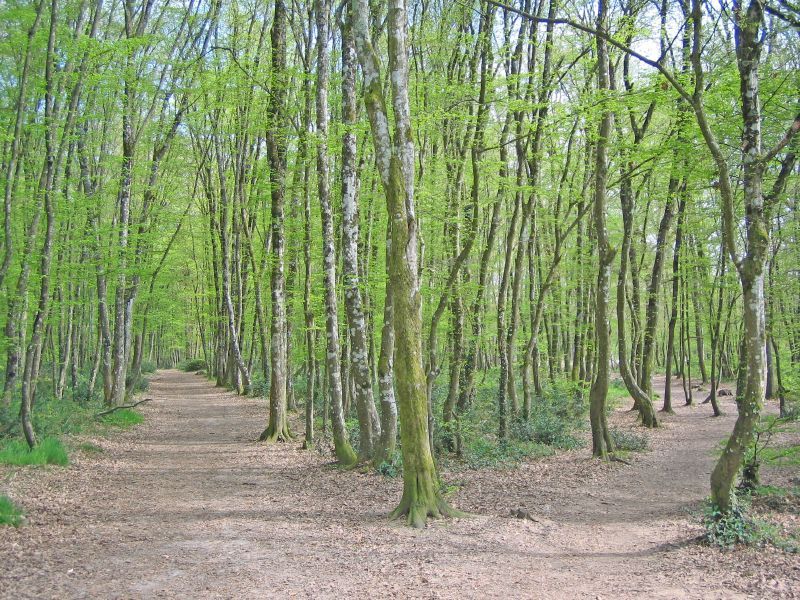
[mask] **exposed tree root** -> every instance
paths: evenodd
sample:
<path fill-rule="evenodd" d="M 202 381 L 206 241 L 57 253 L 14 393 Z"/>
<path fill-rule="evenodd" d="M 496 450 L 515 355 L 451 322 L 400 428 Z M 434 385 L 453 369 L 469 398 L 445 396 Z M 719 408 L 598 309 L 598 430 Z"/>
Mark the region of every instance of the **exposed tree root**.
<path fill-rule="evenodd" d="M 288 427 L 288 423 L 284 423 L 282 427 L 277 427 L 273 429 L 272 426 L 268 426 L 261 434 L 259 437 L 259 441 L 270 443 L 285 442 L 293 441 L 294 437 Z"/>
<path fill-rule="evenodd" d="M 404 492 L 399 505 L 389 515 L 389 520 L 397 520 L 406 516 L 408 525 L 415 528 L 424 528 L 428 517 L 435 518 L 457 518 L 469 516 L 467 514 L 452 507 L 442 498 L 435 484 L 426 475 L 418 476 L 412 475 L 413 482 L 405 481 Z"/>
<path fill-rule="evenodd" d="M 340 466 L 347 469 L 352 469 L 358 466 L 358 458 L 351 446 L 348 444 L 337 444 L 336 447 L 335 452 L 337 460 Z"/>

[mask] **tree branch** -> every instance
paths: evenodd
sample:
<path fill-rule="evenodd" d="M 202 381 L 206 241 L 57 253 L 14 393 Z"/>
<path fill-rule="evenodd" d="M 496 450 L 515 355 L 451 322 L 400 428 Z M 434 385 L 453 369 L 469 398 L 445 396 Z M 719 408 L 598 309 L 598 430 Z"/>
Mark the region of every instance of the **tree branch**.
<path fill-rule="evenodd" d="M 118 410 L 124 409 L 128 409 L 133 408 L 143 403 L 147 402 L 152 401 L 152 398 L 146 398 L 135 403 L 128 405 L 124 405 L 118 406 L 96 414 L 93 416 L 96 418 L 110 414 Z"/>

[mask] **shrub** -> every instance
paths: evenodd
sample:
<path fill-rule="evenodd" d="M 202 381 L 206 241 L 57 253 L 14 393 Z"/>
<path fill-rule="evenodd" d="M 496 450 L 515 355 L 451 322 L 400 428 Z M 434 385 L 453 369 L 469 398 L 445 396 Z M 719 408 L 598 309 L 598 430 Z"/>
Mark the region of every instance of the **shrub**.
<path fill-rule="evenodd" d="M 126 379 L 126 384 L 130 389 L 131 393 L 134 394 L 145 392 L 149 389 L 150 383 L 148 378 L 139 376 L 131 387 L 130 382 L 132 376 L 129 375 Z"/>
<path fill-rule="evenodd" d="M 396 478 L 402 474 L 403 464 L 402 455 L 399 450 L 395 451 L 394 455 L 388 459 L 383 461 L 377 466 L 376 471 L 385 477 L 392 478 Z"/>
<path fill-rule="evenodd" d="M 269 380 L 260 373 L 253 373 L 251 380 L 251 388 L 250 392 L 251 396 L 255 397 L 268 398 L 269 396 Z"/>
<path fill-rule="evenodd" d="M 550 448 L 537 442 L 525 441 L 514 441 L 494 443 L 483 437 L 479 437 L 467 445 L 464 450 L 464 459 L 467 466 L 472 469 L 512 466 L 527 458 L 546 456 L 553 452 Z"/>
<path fill-rule="evenodd" d="M 746 490 L 755 489 L 760 483 L 760 468 L 762 464 L 774 466 L 784 466 L 795 467 L 800 466 L 800 445 L 790 445 L 782 447 L 773 447 L 772 442 L 775 435 L 792 431 L 791 419 L 769 416 L 761 419 L 756 426 L 753 439 L 744 458 L 740 487 Z"/>
<path fill-rule="evenodd" d="M 141 365 L 141 373 L 146 374 L 150 374 L 154 373 L 157 369 L 156 364 L 150 361 L 143 361 Z"/>
<path fill-rule="evenodd" d="M 16 527 L 20 526 L 22 522 L 23 514 L 22 510 L 13 503 L 10 498 L 4 495 L 0 495 L 0 525 L 4 525 Z"/>
<path fill-rule="evenodd" d="M 189 359 L 179 364 L 179 369 L 188 372 L 194 372 L 208 369 L 206 363 L 203 359 Z"/>
<path fill-rule="evenodd" d="M 615 451 L 632 452 L 640 452 L 645 451 L 648 447 L 648 440 L 645 434 L 615 428 L 611 428 L 610 433 Z"/>
<path fill-rule="evenodd" d="M 753 521 L 745 516 L 743 508 L 739 505 L 729 514 L 722 514 L 714 504 L 709 504 L 703 519 L 703 524 L 706 530 L 704 538 L 708 544 L 722 548 L 731 548 L 739 544 L 751 544 L 757 539 L 757 529 Z"/>
<path fill-rule="evenodd" d="M 561 449 L 573 449 L 581 446 L 583 442 L 572 433 L 584 426 L 587 409 L 584 391 L 581 385 L 568 380 L 559 380 L 545 387 L 541 397 L 535 400 L 530 419 L 526 421 L 521 419 L 511 423 L 511 437 L 524 441 L 530 441 Z"/>
<path fill-rule="evenodd" d="M 39 465 L 50 464 L 66 466 L 69 462 L 67 453 L 59 439 L 52 437 L 43 438 L 35 448 L 30 449 L 25 441 L 17 439 L 8 441 L 0 452 L 0 464 L 19 465 Z"/>
<path fill-rule="evenodd" d="M 710 545 L 716 546 L 724 549 L 729 549 L 738 545 L 757 546 L 763 546 L 769 544 L 785 552 L 796 553 L 800 552 L 800 539 L 798 539 L 797 532 L 785 534 L 774 524 L 758 519 L 748 517 L 744 512 L 749 506 L 745 503 L 739 503 L 730 514 L 724 515 L 712 504 L 708 504 L 703 521 L 706 531 L 704 535 L 704 541 Z M 746 495 L 744 499 L 750 501 Z"/>

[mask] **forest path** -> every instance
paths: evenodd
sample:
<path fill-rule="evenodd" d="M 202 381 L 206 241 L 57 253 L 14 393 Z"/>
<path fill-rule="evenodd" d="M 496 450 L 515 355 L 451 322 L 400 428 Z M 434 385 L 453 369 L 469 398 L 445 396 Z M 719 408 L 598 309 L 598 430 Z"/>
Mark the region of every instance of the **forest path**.
<path fill-rule="evenodd" d="M 709 407 L 679 407 L 660 429 L 648 434 L 652 451 L 634 456 L 632 466 L 593 461 L 584 449 L 526 463 L 517 469 L 449 472 L 444 478 L 459 487 L 451 500 L 475 517 L 434 523 L 422 532 L 385 520 L 401 493 L 401 480 L 335 469 L 327 456 L 298 450 L 299 443 L 266 446 L 255 442 L 265 422 L 266 408 L 262 399 L 244 398 L 215 388 L 201 376 L 162 370 L 151 379 L 150 403 L 141 406 L 147 422 L 130 432 L 94 440 L 103 453 L 78 452 L 68 469 L 1 471 L 0 492 L 12 494 L 27 509 L 29 526 L 0 532 L 0 598 L 117 598 L 411 597 L 426 598 L 728 598 L 770 594 L 793 597 L 800 574 L 795 567 L 793 581 L 771 581 L 771 569 L 792 572 L 774 556 L 742 572 L 740 558 L 728 561 L 716 551 L 689 543 L 700 532 L 692 515 L 707 492 L 714 446 L 731 429 L 733 406 L 727 403 L 728 417 L 711 419 Z M 621 411 L 611 416 L 614 424 L 631 428 L 634 416 Z M 523 505 L 536 521 L 508 518 L 509 511 Z"/>

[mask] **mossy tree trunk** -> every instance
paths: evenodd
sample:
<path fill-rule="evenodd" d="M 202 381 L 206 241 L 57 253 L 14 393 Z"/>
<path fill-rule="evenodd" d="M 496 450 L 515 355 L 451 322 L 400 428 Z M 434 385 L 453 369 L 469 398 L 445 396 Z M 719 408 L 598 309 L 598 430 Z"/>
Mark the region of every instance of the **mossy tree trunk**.
<path fill-rule="evenodd" d="M 391 514 L 392 518 L 406 517 L 410 526 L 423 528 L 428 517 L 452 516 L 458 514 L 442 498 L 429 440 L 426 383 L 422 360 L 421 311 L 418 247 L 418 224 L 415 213 L 414 190 L 414 144 L 411 126 L 408 92 L 407 19 L 404 0 L 390 0 L 388 12 L 388 41 L 389 65 L 395 132 L 390 133 L 388 114 L 378 58 L 372 45 L 369 26 L 371 10 L 367 0 L 357 0 L 354 5 L 354 35 L 364 78 L 364 95 L 369 117 L 377 164 L 384 190 L 391 229 L 391 239 L 388 268 L 394 316 L 395 352 L 394 372 L 398 399 L 403 459 L 404 490 L 400 504 Z"/>
<path fill-rule="evenodd" d="M 610 246 L 606 224 L 606 190 L 608 171 L 608 143 L 612 133 L 613 117 L 610 106 L 603 106 L 596 146 L 594 200 L 593 212 L 599 265 L 597 278 L 595 306 L 596 356 L 596 369 L 590 391 L 590 422 L 592 431 L 593 449 L 594 456 L 605 457 L 614 450 L 608 427 L 605 411 L 609 382 L 610 337 L 609 312 L 609 291 L 611 266 L 614 259 L 615 250 Z M 609 89 L 608 60 L 606 41 L 602 35 L 596 36 L 597 50 L 598 88 L 601 94 L 607 94 Z M 599 8 L 597 26 L 598 32 L 605 32 L 606 0 L 597 0 Z"/>

